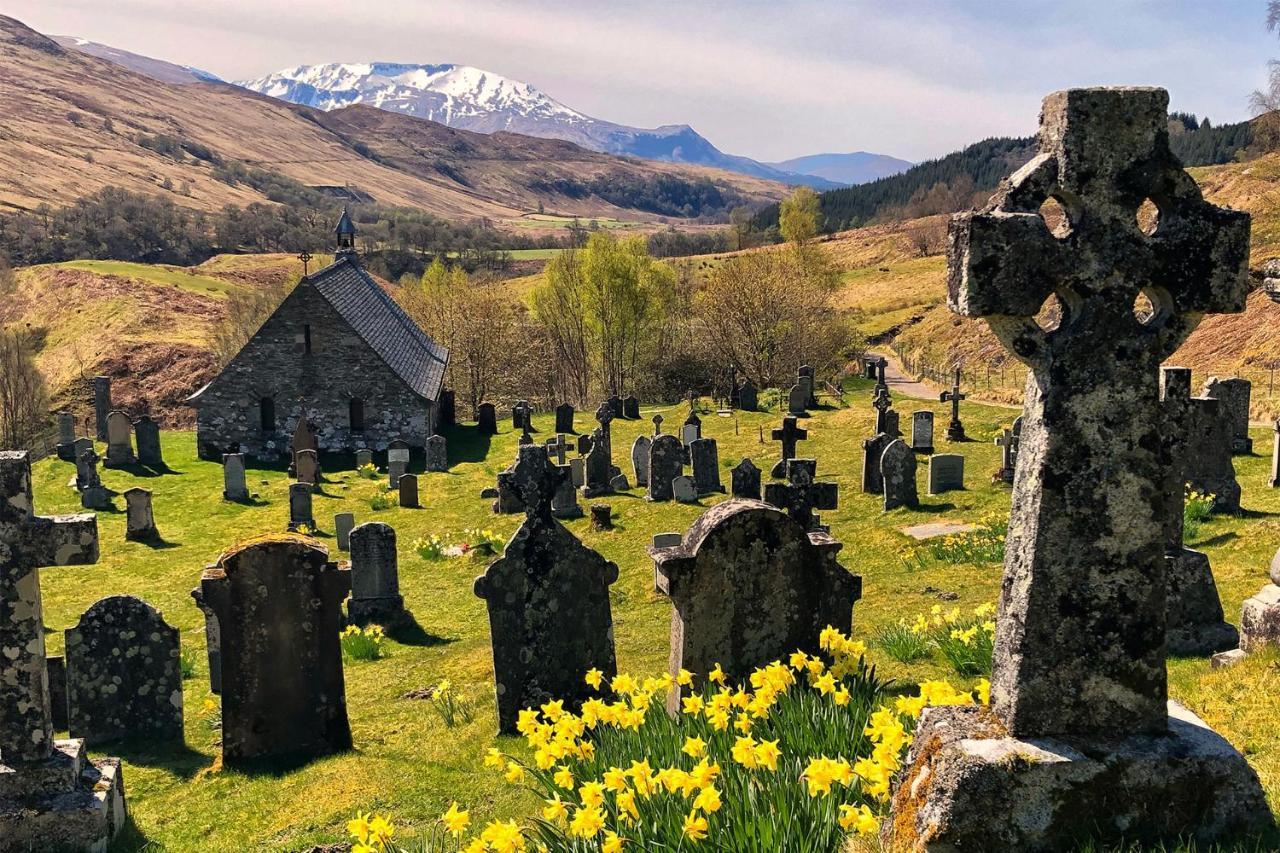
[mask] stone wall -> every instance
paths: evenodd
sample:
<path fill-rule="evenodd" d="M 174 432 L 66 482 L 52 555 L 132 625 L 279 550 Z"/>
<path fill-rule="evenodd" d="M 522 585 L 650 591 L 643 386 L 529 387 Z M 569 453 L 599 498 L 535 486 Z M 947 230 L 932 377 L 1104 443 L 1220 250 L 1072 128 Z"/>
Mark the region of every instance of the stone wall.
<path fill-rule="evenodd" d="M 351 452 L 362 447 L 383 451 L 392 440 L 401 439 L 412 447 L 421 448 L 435 429 L 435 406 L 416 395 L 356 333 L 312 286 L 300 283 L 231 363 L 192 403 L 197 413 L 197 435 L 200 458 L 220 461 L 223 453 L 240 451 L 266 461 L 285 457 L 297 422 L 304 414 L 314 431 L 320 451 Z M 363 400 L 364 432 L 352 432 L 350 400 Z M 261 399 L 274 399 L 275 429 L 262 430 Z M 310 353 L 306 351 L 307 325 L 310 329 Z"/>

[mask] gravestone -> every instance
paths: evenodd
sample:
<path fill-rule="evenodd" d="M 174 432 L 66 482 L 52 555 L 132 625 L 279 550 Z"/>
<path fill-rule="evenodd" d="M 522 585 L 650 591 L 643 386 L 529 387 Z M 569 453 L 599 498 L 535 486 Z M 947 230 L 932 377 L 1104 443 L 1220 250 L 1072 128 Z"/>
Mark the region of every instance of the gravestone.
<path fill-rule="evenodd" d="M 371 450 L 366 448 L 361 448 L 356 451 L 355 462 L 357 469 L 365 467 L 373 464 L 373 455 Z"/>
<path fill-rule="evenodd" d="M 641 418 L 639 400 L 633 395 L 629 395 L 622 400 L 622 417 L 631 420 L 637 420 Z"/>
<path fill-rule="evenodd" d="M 697 439 L 689 445 L 689 451 L 692 475 L 697 493 L 701 497 L 725 491 L 721 481 L 717 442 L 713 439 Z"/>
<path fill-rule="evenodd" d="M 567 460 L 568 444 L 563 434 L 558 434 L 551 438 L 547 438 L 544 442 L 549 457 L 558 465 L 563 465 L 567 464 Z"/>
<path fill-rule="evenodd" d="M 316 451 L 312 450 L 300 450 L 295 455 L 295 471 L 297 482 L 305 485 L 315 491 L 320 481 L 320 467 Z"/>
<path fill-rule="evenodd" d="M 349 512 L 335 514 L 334 519 L 334 525 L 335 539 L 339 550 L 345 552 L 350 552 L 350 534 L 355 525 L 354 514 Z"/>
<path fill-rule="evenodd" d="M 574 422 L 575 408 L 570 404 L 566 402 L 556 407 L 555 412 L 555 432 L 563 434 L 575 434 Z"/>
<path fill-rule="evenodd" d="M 442 389 L 438 401 L 438 426 L 441 428 L 453 427 L 456 423 L 456 395 L 454 391 L 450 389 Z"/>
<path fill-rule="evenodd" d="M 781 454 L 780 458 L 771 471 L 773 477 L 780 478 L 785 476 L 787 462 L 795 457 L 797 450 L 797 443 L 802 440 L 806 440 L 808 436 L 807 430 L 798 426 L 798 419 L 793 416 L 785 416 L 782 426 L 771 431 L 771 439 L 781 443 Z"/>
<path fill-rule="evenodd" d="M 576 489 L 582 488 L 585 484 L 585 458 L 579 457 L 570 460 L 569 465 L 572 483 Z"/>
<path fill-rule="evenodd" d="M 662 414 L 655 414 L 651 419 L 653 426 L 653 435 L 656 436 L 662 434 L 661 426 L 664 421 Z"/>
<path fill-rule="evenodd" d="M 437 434 L 427 439 L 425 443 L 425 471 L 429 473 L 447 472 L 449 468 L 447 445 L 447 440 L 444 436 Z"/>
<path fill-rule="evenodd" d="M 319 452 L 318 444 L 314 433 L 306 417 L 299 418 L 292 436 L 290 446 L 290 451 L 293 456 L 304 450 Z"/>
<path fill-rule="evenodd" d="M 1220 400 L 1222 415 L 1229 423 L 1232 451 L 1233 455 L 1251 455 L 1253 450 L 1253 442 L 1249 434 L 1250 414 L 1251 382 L 1246 379 L 1235 377 L 1223 379 L 1211 376 L 1207 381 L 1202 392 L 1202 396 Z"/>
<path fill-rule="evenodd" d="M 46 662 L 48 675 L 52 726 L 55 731 L 64 731 L 68 729 L 68 711 L 66 669 L 64 657 L 60 656 L 48 656 Z"/>
<path fill-rule="evenodd" d="M 696 411 L 691 411 L 686 418 L 682 427 L 681 436 L 683 444 L 687 447 L 689 443 L 702 437 L 702 422 Z"/>
<path fill-rule="evenodd" d="M 619 473 L 615 470 L 614 475 L 610 481 L 610 489 L 614 492 L 624 492 L 630 490 L 630 484 L 625 474 Z"/>
<path fill-rule="evenodd" d="M 873 356 L 864 356 L 863 361 L 863 369 L 864 371 L 863 378 L 871 380 L 876 379 L 877 373 L 877 357 Z"/>
<path fill-rule="evenodd" d="M 622 397 L 616 394 L 609 397 L 606 402 L 614 419 L 624 418 L 624 405 Z"/>
<path fill-rule="evenodd" d="M 591 440 L 593 445 L 602 443 L 606 454 L 612 465 L 611 423 L 617 417 L 613 405 L 607 400 L 599 406 L 595 414 L 599 427 L 592 433 Z"/>
<path fill-rule="evenodd" d="M 83 614 L 75 626 L 65 631 L 68 717 L 69 733 L 92 746 L 128 738 L 143 737 L 149 743 L 183 740 L 183 700 L 179 631 L 166 623 L 160 613 L 141 599 L 124 594 L 100 599 Z"/>
<path fill-rule="evenodd" d="M 605 437 L 607 434 L 603 425 L 593 432 L 593 444 L 584 461 L 584 473 L 585 479 L 582 489 L 583 496 L 589 498 L 611 493 L 613 490 L 611 484 L 613 478 L 612 463 L 608 450 L 609 444 Z"/>
<path fill-rule="evenodd" d="M 911 450 L 917 453 L 928 455 L 933 453 L 934 449 L 933 437 L 934 433 L 934 414 L 930 411 L 916 411 L 912 415 Z"/>
<path fill-rule="evenodd" d="M 873 494 L 884 494 L 884 483 L 880 463 L 884 450 L 895 438 L 889 434 L 880 433 L 873 437 L 864 439 L 862 465 L 861 488 L 864 493 Z"/>
<path fill-rule="evenodd" d="M 793 416 L 806 416 L 810 393 L 808 386 L 802 383 L 798 383 L 790 387 L 788 395 L 788 413 Z"/>
<path fill-rule="evenodd" d="M 1270 564 L 1269 581 L 1258 593 L 1243 603 L 1240 624 L 1240 648 L 1251 653 L 1270 647 L 1280 647 L 1280 551 L 1277 551 Z"/>
<path fill-rule="evenodd" d="M 56 456 L 63 461 L 75 462 L 76 456 L 75 449 L 76 431 L 76 424 L 74 416 L 69 412 L 59 412 L 58 419 L 59 438 L 56 447 Z"/>
<path fill-rule="evenodd" d="M 733 497 L 759 500 L 761 496 L 761 490 L 762 472 L 753 462 L 750 458 L 745 458 L 731 470 L 731 493 Z"/>
<path fill-rule="evenodd" d="M 613 529 L 611 505 L 606 504 L 592 504 L 590 508 L 591 510 L 591 524 L 594 531 L 600 532 Z"/>
<path fill-rule="evenodd" d="M 873 387 L 873 397 L 879 393 L 888 391 L 887 378 L 887 359 L 883 357 L 879 357 L 875 364 L 876 370 L 876 383 Z"/>
<path fill-rule="evenodd" d="M 497 475 L 497 498 L 493 505 L 494 512 L 500 514 L 510 514 L 523 512 L 525 508 L 512 484 L 512 472 L 514 465 Z"/>
<path fill-rule="evenodd" d="M 89 509 L 112 509 L 111 494 L 103 485 L 97 469 L 98 455 L 86 438 L 76 442 L 85 442 L 88 446 L 77 458 L 76 484 L 80 494 L 82 507 Z"/>
<path fill-rule="evenodd" d="M 884 510 L 888 511 L 899 507 L 918 508 L 918 497 L 916 479 L 917 462 L 913 451 L 900 439 L 895 439 L 887 445 L 882 455 L 880 464 L 884 493 Z"/>
<path fill-rule="evenodd" d="M 578 502 L 578 487 L 575 482 L 572 465 L 557 465 L 564 473 L 553 496 L 551 507 L 553 517 L 563 520 L 581 518 L 584 514 Z M 581 472 L 583 460 L 578 459 L 573 461 L 578 463 Z M 520 510 L 524 509 L 523 503 Z"/>
<path fill-rule="evenodd" d="M 289 510 L 290 514 L 288 527 L 289 531 L 296 531 L 303 526 L 314 531 L 316 526 L 313 515 L 312 502 L 312 488 L 304 483 L 292 483 L 289 488 Z"/>
<path fill-rule="evenodd" d="M 123 492 L 126 503 L 126 525 L 125 538 L 129 541 L 150 541 L 160 538 L 155 523 L 152 502 L 152 494 L 149 490 L 134 487 Z"/>
<path fill-rule="evenodd" d="M 948 241 L 948 304 L 963 317 L 985 318 L 997 339 L 1028 366 L 1021 457 L 1015 481 L 996 634 L 990 708 L 925 708 L 895 785 L 881 841 L 887 849 L 1066 849 L 1086 835 L 1097 847 L 1194 835 L 1200 844 L 1270 828 L 1273 821 L 1258 779 L 1240 754 L 1191 713 L 1167 701 L 1165 520 L 1174 509 L 1166 482 L 1170 445 L 1158 395 L 1159 366 L 1189 335 L 1203 314 L 1243 312 L 1248 291 L 1249 216 L 1209 205 L 1168 148 L 1167 93 L 1160 89 L 1106 88 L 1060 91 L 1044 99 L 1038 155 L 1003 183 L 986 207 L 952 217 Z M 1072 231 L 1065 239 L 1050 232 L 1038 210 L 1048 197 L 1063 199 Z M 1032 319 L 1055 292 L 1070 313 L 1067 322 L 1046 333 Z M 1137 227 L 1137 210 L 1145 198 L 1154 198 L 1161 216 L 1151 237 Z M 1144 291 L 1156 309 L 1136 316 L 1134 303 Z"/>
<path fill-rule="evenodd" d="M 584 457 L 589 453 L 592 447 L 592 439 L 591 435 L 585 433 L 578 436 L 576 448 L 579 456 Z"/>
<path fill-rule="evenodd" d="M 112 411 L 108 417 L 108 444 L 104 463 L 105 468 L 120 468 L 132 465 L 136 462 L 136 458 L 133 447 L 132 425 L 127 414 L 121 411 Z"/>
<path fill-rule="evenodd" d="M 928 468 L 928 494 L 937 495 L 948 491 L 964 489 L 964 473 L 965 457 L 959 454 L 937 454 L 929 457 Z"/>
<path fill-rule="evenodd" d="M 310 540 L 286 538 L 254 542 L 228 551 L 201 574 L 201 595 L 218 622 L 220 653 L 223 763 L 233 765 L 273 756 L 307 757 L 349 750 L 352 746 L 346 703 L 339 632 L 342 620 L 341 604 L 351 590 L 351 572 L 328 559 L 327 550 Z"/>
<path fill-rule="evenodd" d="M 413 474 L 405 474 L 398 479 L 398 498 L 399 506 L 403 508 L 420 508 L 418 484 L 418 477 Z"/>
<path fill-rule="evenodd" d="M 652 501 L 666 501 L 674 499 L 672 481 L 682 475 L 686 451 L 679 439 L 672 435 L 658 435 L 652 441 L 649 452 L 648 479 L 648 491 L 646 499 Z"/>
<path fill-rule="evenodd" d="M 388 450 L 388 486 L 392 489 L 398 488 L 400 478 L 407 473 L 409 462 L 410 451 L 406 449 L 393 448 Z"/>
<path fill-rule="evenodd" d="M 497 435 L 496 409 L 493 403 L 483 402 L 477 408 L 476 414 L 477 424 L 477 430 L 480 435 Z"/>
<path fill-rule="evenodd" d="M 681 475 L 674 478 L 671 483 L 672 495 L 677 502 L 684 503 L 693 503 L 697 502 L 699 496 L 695 482 L 690 476 Z"/>
<path fill-rule="evenodd" d="M 743 411 L 754 412 L 758 410 L 758 390 L 754 383 L 748 378 L 745 378 L 739 386 L 737 391 L 738 401 L 738 408 Z"/>
<path fill-rule="evenodd" d="M 139 464 L 153 468 L 164 468 L 164 463 L 160 435 L 160 426 L 148 415 L 143 415 L 133 425 L 137 450 L 137 460 Z"/>
<path fill-rule="evenodd" d="M 113 409 L 111 393 L 111 381 L 109 377 L 99 376 L 92 379 L 92 387 L 96 435 L 98 441 L 108 442 L 108 418 Z"/>
<path fill-rule="evenodd" d="M 1180 482 L 1199 492 L 1214 496 L 1214 512 L 1237 513 L 1241 510 L 1241 488 L 1236 476 L 1232 453 L 1230 413 L 1224 409 L 1222 400 L 1205 397 L 1190 397 L 1191 372 L 1188 368 L 1166 367 L 1161 370 L 1161 398 L 1173 424 L 1180 424 L 1184 435 L 1181 452 L 1175 462 L 1181 463 L 1176 472 L 1171 466 L 1169 473 L 1180 477 Z M 1180 507 L 1182 491 L 1178 491 L 1178 502 Z"/>
<path fill-rule="evenodd" d="M 639 435 L 633 444 L 631 454 L 635 482 L 637 487 L 643 488 L 648 486 L 649 456 L 652 441 L 648 436 Z"/>
<path fill-rule="evenodd" d="M 240 502 L 248 501 L 250 496 L 247 485 L 243 454 L 223 454 L 223 470 L 224 487 L 223 496 L 225 500 Z"/>
<path fill-rule="evenodd" d="M 998 473 L 1000 480 L 1008 484 L 1013 484 L 1015 477 L 1015 437 L 1012 429 L 1004 428 L 1000 436 L 994 439 L 994 444 L 1001 448 L 1001 463 Z"/>
<path fill-rule="evenodd" d="M 392 627 L 409 618 L 398 585 L 398 557 L 396 532 L 390 525 L 380 522 L 367 522 L 354 528 L 350 535 L 351 558 L 350 563 L 351 595 L 348 605 L 348 617 L 353 624 L 363 625 L 373 622 Z"/>
<path fill-rule="evenodd" d="M 40 567 L 92 564 L 99 558 L 96 519 L 92 514 L 57 517 L 34 516 L 29 455 L 25 452 L 0 451 L 0 647 L 4 652 L 0 657 L 0 780 L 6 793 L 2 843 L 12 850 L 103 849 L 124 824 L 125 811 L 119 759 L 110 758 L 89 760 L 83 739 L 54 740 L 40 590 Z"/>
<path fill-rule="evenodd" d="M 214 694 L 221 694 L 221 666 L 220 637 L 216 614 L 206 605 L 201 588 L 197 586 L 190 593 L 193 600 L 204 616 L 205 622 L 205 634 L 206 654 L 209 670 L 210 692 Z"/>
<path fill-rule="evenodd" d="M 528 431 L 528 421 L 532 413 L 532 408 L 526 400 L 521 400 L 512 406 L 512 414 L 511 418 L 513 431 Z"/>
<path fill-rule="evenodd" d="M 766 483 L 764 490 L 764 501 L 783 510 L 805 530 L 822 530 L 819 517 L 812 511 L 817 510 L 836 509 L 838 505 L 838 487 L 834 482 L 816 482 L 816 459 L 792 459 L 787 462 L 787 483 Z"/>
<path fill-rule="evenodd" d="M 802 365 L 797 372 L 797 384 L 806 385 L 809 393 L 809 397 L 806 403 L 807 407 L 812 408 L 817 407 L 816 386 L 816 376 L 814 368 L 808 365 Z"/>
<path fill-rule="evenodd" d="M 618 567 L 586 547 L 551 515 L 551 501 L 567 472 L 550 462 L 543 447 L 531 445 L 520 448 L 512 480 L 526 507 L 526 518 L 506 546 L 503 556 L 493 562 L 474 583 L 474 593 L 486 602 L 490 623 L 500 732 L 514 734 L 520 711 L 553 700 L 564 700 L 567 710 L 577 711 L 593 694 L 582 678 L 591 668 L 601 671 L 607 682 L 617 673 L 608 587 L 618 579 Z"/>
<path fill-rule="evenodd" d="M 960 366 L 956 366 L 954 370 L 954 377 L 952 389 L 941 392 L 939 400 L 943 403 L 951 402 L 951 417 L 946 432 L 946 441 L 951 442 L 962 442 L 967 440 L 962 422 L 960 418 L 960 403 L 968 396 L 961 391 L 961 382 L 962 374 Z"/>
<path fill-rule="evenodd" d="M 754 669 L 786 658 L 797 650 L 818 654 L 820 633 L 829 626 L 846 633 L 851 629 L 853 605 L 861 597 L 861 581 L 836 562 L 841 544 L 824 532 L 809 532 L 778 509 L 760 501 L 735 499 L 720 503 L 701 515 L 680 541 L 665 537 L 647 550 L 655 563 L 655 589 L 672 600 L 670 672 L 674 680 L 682 669 L 705 674 L 719 663 L 731 684 L 745 680 Z M 682 688 L 676 685 L 668 695 L 668 710 L 679 713 Z"/>
<path fill-rule="evenodd" d="M 875 433 L 895 434 L 888 428 L 891 413 L 892 401 L 890 393 L 885 389 L 878 389 L 872 400 L 872 406 L 876 411 Z"/>

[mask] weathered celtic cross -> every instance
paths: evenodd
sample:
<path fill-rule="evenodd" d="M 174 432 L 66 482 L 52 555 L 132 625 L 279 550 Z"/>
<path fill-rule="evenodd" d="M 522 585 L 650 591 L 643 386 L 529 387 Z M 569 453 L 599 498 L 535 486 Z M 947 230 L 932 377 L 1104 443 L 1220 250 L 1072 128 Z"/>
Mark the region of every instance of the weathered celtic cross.
<path fill-rule="evenodd" d="M 960 403 L 968 396 L 961 391 L 961 366 L 955 366 L 953 385 L 950 390 L 944 390 L 940 395 L 940 402 L 951 402 L 951 418 L 946 433 L 947 440 L 953 442 L 964 441 L 966 437 L 963 425 L 960 419 Z"/>
<path fill-rule="evenodd" d="M 46 659 L 39 578 L 39 567 L 95 563 L 98 557 L 97 519 L 92 513 L 50 518 L 34 516 L 30 461 L 26 452 L 0 451 L 0 762 L 11 766 L 49 758 L 54 740 Z"/>
<path fill-rule="evenodd" d="M 598 408 L 595 414 L 595 418 L 600 425 L 599 432 L 607 457 L 612 459 L 611 434 L 611 422 L 617 417 L 613 407 L 607 399 Z"/>
<path fill-rule="evenodd" d="M 653 427 L 653 435 L 657 436 L 662 434 L 661 426 L 664 421 L 662 414 L 655 414 L 652 419 Z"/>
<path fill-rule="evenodd" d="M 765 501 L 785 511 L 807 531 L 815 529 L 818 523 L 814 510 L 837 509 L 838 489 L 836 482 L 816 482 L 816 459 L 789 459 L 786 464 L 787 483 L 766 483 L 764 495 Z"/>
<path fill-rule="evenodd" d="M 888 413 L 892 406 L 892 400 L 887 388 L 878 388 L 872 402 L 872 407 L 877 411 L 875 432 L 879 434 L 888 432 Z"/>
<path fill-rule="evenodd" d="M 519 448 L 517 461 L 510 471 L 510 485 L 524 504 L 527 520 L 538 523 L 548 523 L 553 519 L 552 502 L 563 481 L 571 477 L 569 468 L 552 463 L 546 448 L 535 445 L 526 445 Z"/>
<path fill-rule="evenodd" d="M 1171 509 L 1163 481 L 1169 460 L 1158 391 L 1158 365 L 1182 343 L 1206 313 L 1241 312 L 1248 292 L 1249 215 L 1209 205 L 1168 148 L 1167 92 L 1156 88 L 1068 90 L 1050 95 L 1043 104 L 1039 154 L 1004 183 L 985 209 L 953 218 L 949 238 L 949 305 L 960 315 L 986 318 L 1001 342 L 1030 367 L 1008 539 L 992 687 L 992 707 L 1014 735 L 1163 732 L 1166 728 L 1164 519 Z M 1065 208 L 1068 228 L 1052 233 L 1038 210 L 1051 197 Z M 1055 295 L 1063 311 L 1059 327 L 1045 331 L 1032 318 Z M 1141 231 L 1136 212 L 1148 198 L 1160 213 L 1153 233 Z M 1134 312 L 1140 293 L 1148 297 L 1155 311 Z"/>
<path fill-rule="evenodd" d="M 308 273 L 308 266 L 313 257 L 310 253 L 304 250 L 296 257 L 303 263 L 303 277 L 306 277 Z"/>

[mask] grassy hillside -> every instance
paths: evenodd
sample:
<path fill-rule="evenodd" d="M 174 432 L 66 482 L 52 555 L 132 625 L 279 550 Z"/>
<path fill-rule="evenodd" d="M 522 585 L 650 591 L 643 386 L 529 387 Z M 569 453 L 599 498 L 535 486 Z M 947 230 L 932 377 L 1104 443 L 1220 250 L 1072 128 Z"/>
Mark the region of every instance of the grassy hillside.
<path fill-rule="evenodd" d="M 492 736 L 496 727 L 487 617 L 471 586 L 487 560 L 472 556 L 429 562 L 414 554 L 414 539 L 435 533 L 451 544 L 465 540 L 467 528 L 489 528 L 505 541 L 520 522 L 516 516 L 493 516 L 478 495 L 514 457 L 517 438 L 504 421 L 499 436 L 482 439 L 467 425 L 448 432 L 452 469 L 421 477 L 423 510 L 372 510 L 368 501 L 384 487 L 331 464 L 322 494 L 314 499 L 320 541 L 332 549 L 332 514 L 352 510 L 359 521 L 383 520 L 398 529 L 401 590 L 424 633 L 409 643 L 393 643 L 387 660 L 346 664 L 346 688 L 356 750 L 294 768 L 248 773 L 218 768 L 200 616 L 188 595 L 203 567 L 234 542 L 285 527 L 288 477 L 279 470 L 250 470 L 249 486 L 259 497 L 253 506 L 221 502 L 221 468 L 196 459 L 191 433 L 164 433 L 169 474 L 143 477 L 121 470 L 103 471 L 105 484 L 118 492 L 137 484 L 152 490 L 162 545 L 124 542 L 122 502 L 99 516 L 103 558 L 98 565 L 41 572 L 51 653 L 60 650 L 60 633 L 100 596 L 123 593 L 142 595 L 183 631 L 183 647 L 196 672 L 185 686 L 186 745 L 175 749 L 125 743 L 104 751 L 125 758 L 124 778 L 136 831 L 116 849 L 136 851 L 149 841 L 170 851 L 296 851 L 344 840 L 344 824 L 357 810 L 374 809 L 397 817 L 403 835 L 428 826 L 455 798 L 472 808 L 476 820 L 527 816 L 539 804 L 480 765 L 488 746 L 524 754 L 522 745 Z M 864 599 L 855 606 L 854 636 L 868 641 L 881 675 L 909 682 L 945 677 L 957 686 L 967 683 L 936 657 L 910 664 L 895 662 L 874 641 L 880 630 L 938 605 L 968 608 L 996 599 L 1000 570 L 997 564 L 908 563 L 903 556 L 913 545 L 900 528 L 929 521 L 972 522 L 1008 511 L 1009 490 L 988 477 L 999 461 L 992 438 L 1013 419 L 1008 410 L 966 404 L 964 418 L 974 442 L 963 445 L 969 490 L 923 500 L 922 510 L 882 513 L 879 497 L 859 493 L 860 442 L 874 424 L 867 382 L 849 381 L 851 408 L 822 410 L 806 423 L 810 437 L 800 451 L 819 459 L 819 474 L 840 485 L 839 509 L 822 514 L 844 546 L 841 563 L 864 577 Z M 610 590 L 620 670 L 654 675 L 666 668 L 671 605 L 653 592 L 653 565 L 643 549 L 655 532 L 684 531 L 704 507 L 647 503 L 634 491 L 610 499 L 618 525 L 613 532 L 594 533 L 586 519 L 567 523 L 574 534 L 620 566 L 620 579 Z M 1280 804 L 1280 744 L 1274 737 L 1274 706 L 1280 659 L 1263 653 L 1234 668 L 1211 672 L 1205 660 L 1171 661 L 1171 691 L 1248 754 L 1275 806 Z M 1262 585 L 1280 525 L 1280 491 L 1265 488 L 1267 460 L 1260 456 L 1239 460 L 1248 514 L 1243 519 L 1211 519 L 1194 544 L 1210 554 L 1228 617 Z M 766 469 L 777 458 L 777 444 L 759 444 L 759 430 L 777 424 L 777 413 L 757 413 L 733 419 L 704 415 L 704 433 L 719 440 L 723 472 L 747 454 Z M 36 508 L 43 513 L 77 510 L 68 464 L 48 458 L 35 466 Z M 436 684 L 447 677 L 476 710 L 473 721 L 448 729 L 427 702 L 402 698 L 406 692 Z M 643 420 L 613 422 L 617 462 L 657 409 L 645 408 Z M 929 409 L 944 418 L 942 403 L 899 399 L 899 410 Z M 553 428 L 550 416 L 534 417 L 541 435 Z M 669 423 L 684 410 L 664 410 Z"/>

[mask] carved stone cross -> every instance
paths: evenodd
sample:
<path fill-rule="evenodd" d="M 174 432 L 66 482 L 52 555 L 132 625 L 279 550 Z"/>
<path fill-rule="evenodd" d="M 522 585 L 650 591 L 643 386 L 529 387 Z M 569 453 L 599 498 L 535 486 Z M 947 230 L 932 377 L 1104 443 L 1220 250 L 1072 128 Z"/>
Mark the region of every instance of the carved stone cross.
<path fill-rule="evenodd" d="M 1014 452 L 1016 441 L 1012 429 L 1005 428 L 1000 436 L 994 439 L 994 444 L 1002 448 L 1001 478 L 1007 482 L 1013 482 Z"/>
<path fill-rule="evenodd" d="M 795 458 L 798 441 L 807 439 L 807 430 L 798 426 L 798 419 L 794 416 L 786 416 L 783 420 L 782 427 L 773 429 L 771 433 L 772 440 L 781 442 L 781 458 L 774 470 L 774 476 L 784 476 L 787 461 Z"/>
<path fill-rule="evenodd" d="M 1000 341 L 1030 368 L 1008 539 L 991 692 L 993 709 L 1014 736 L 1164 732 L 1166 727 L 1164 518 L 1173 508 L 1162 480 L 1170 461 L 1159 400 L 1158 368 L 1208 313 L 1237 313 L 1245 309 L 1250 216 L 1209 204 L 1168 148 L 1166 91 L 1146 88 L 1067 90 L 1045 98 L 1037 156 L 1008 179 L 984 209 L 952 218 L 948 240 L 949 306 L 960 315 L 986 318 Z M 1052 197 L 1065 209 L 1067 228 L 1052 232 L 1038 211 Z M 1045 331 L 1033 319 L 1052 296 L 1063 311 L 1059 327 Z M 1154 232 L 1143 233 L 1136 215 L 1149 198 L 1160 212 Z M 1140 293 L 1148 298 L 1155 311 L 1134 312 Z"/>
<path fill-rule="evenodd" d="M 313 257 L 310 253 L 304 250 L 297 256 L 303 265 L 303 276 L 306 277 L 308 273 L 308 266 Z"/>
<path fill-rule="evenodd" d="M 807 531 L 815 528 L 817 520 L 813 510 L 837 509 L 838 493 L 837 484 L 829 482 L 816 482 L 816 459 L 789 459 L 786 465 L 787 483 L 770 483 L 765 485 L 765 501 L 785 511 Z"/>
<path fill-rule="evenodd" d="M 600 404 L 595 414 L 595 419 L 599 422 L 600 426 L 598 431 L 604 443 L 604 446 L 609 458 L 612 458 L 611 437 L 611 422 L 616 418 L 616 413 L 610 402 L 607 400 Z"/>
<path fill-rule="evenodd" d="M 652 419 L 653 426 L 654 428 L 653 433 L 654 437 L 662 434 L 661 426 L 664 421 L 662 414 L 655 414 Z"/>
<path fill-rule="evenodd" d="M 544 445 L 549 455 L 554 457 L 557 464 L 562 466 L 566 464 L 566 456 L 568 448 L 568 443 L 563 434 L 557 434 L 555 437 L 547 440 Z"/>
<path fill-rule="evenodd" d="M 875 433 L 889 433 L 888 427 L 888 413 L 892 405 L 892 400 L 887 388 L 878 388 L 872 402 L 872 406 L 877 412 Z"/>
<path fill-rule="evenodd" d="M 521 401 L 514 408 L 522 435 L 520 440 L 522 444 L 526 443 L 530 440 L 532 408 L 527 402 Z"/>
<path fill-rule="evenodd" d="M 968 396 L 961 391 L 961 366 L 955 366 L 953 385 L 950 390 L 944 390 L 940 395 L 940 402 L 951 402 L 951 419 L 946 432 L 947 441 L 965 441 L 965 434 L 963 425 L 960 419 L 960 403 Z"/>
<path fill-rule="evenodd" d="M 34 516 L 30 461 L 27 452 L 0 451 L 0 763 L 11 765 L 44 760 L 52 754 L 53 734 L 38 568 L 95 563 L 98 557 L 97 517 L 90 513 L 58 517 Z"/>
<path fill-rule="evenodd" d="M 510 472 L 510 485 L 524 505 L 527 518 L 532 521 L 549 523 L 552 519 L 552 501 L 563 480 L 571 476 L 568 468 L 555 465 L 551 460 L 545 447 L 531 444 L 519 447 L 517 460 Z"/>

